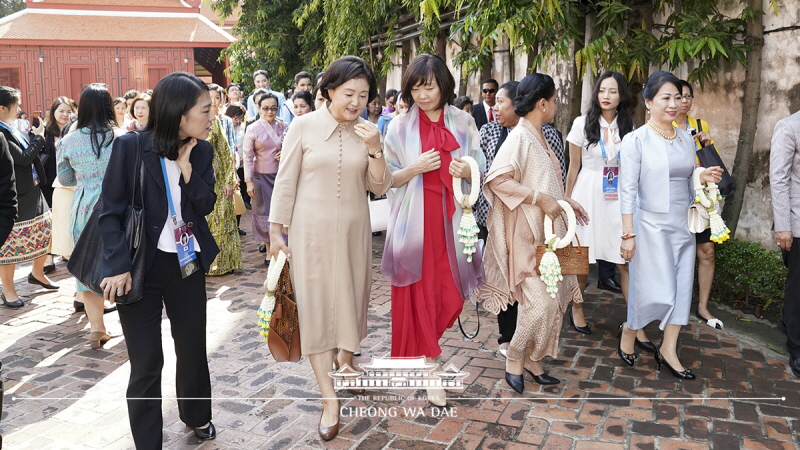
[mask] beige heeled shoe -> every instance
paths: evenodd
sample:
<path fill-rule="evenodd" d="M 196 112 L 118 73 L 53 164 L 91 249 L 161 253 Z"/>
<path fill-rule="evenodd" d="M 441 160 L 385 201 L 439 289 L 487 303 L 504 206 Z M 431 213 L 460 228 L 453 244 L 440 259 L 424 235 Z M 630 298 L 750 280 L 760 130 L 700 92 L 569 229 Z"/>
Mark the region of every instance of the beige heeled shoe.
<path fill-rule="evenodd" d="M 97 331 L 91 331 L 88 338 L 90 345 L 92 349 L 97 349 L 101 348 L 105 343 L 111 339 L 111 336 L 105 332 Z"/>
<path fill-rule="evenodd" d="M 429 402 L 435 406 L 440 407 L 445 407 L 447 404 L 446 391 L 442 388 L 426 388 L 427 396 Z"/>

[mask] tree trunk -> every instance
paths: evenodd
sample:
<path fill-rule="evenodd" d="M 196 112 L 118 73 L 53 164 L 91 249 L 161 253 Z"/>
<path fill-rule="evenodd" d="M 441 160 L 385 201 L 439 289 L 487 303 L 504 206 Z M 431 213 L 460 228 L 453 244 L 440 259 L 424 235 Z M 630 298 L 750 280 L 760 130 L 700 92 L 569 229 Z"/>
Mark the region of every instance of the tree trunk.
<path fill-rule="evenodd" d="M 742 111 L 742 118 L 739 137 L 732 175 L 735 184 L 736 190 L 732 196 L 726 203 L 722 215 L 733 236 L 735 235 L 738 222 L 743 205 L 745 192 L 752 154 L 755 135 L 757 128 L 760 99 L 763 39 L 763 22 L 761 14 L 756 14 L 754 20 L 748 23 L 747 27 L 745 43 L 753 49 L 746 54 L 746 70 Z M 755 10 L 760 10 L 762 6 L 762 0 L 748 0 L 747 5 Z"/>
<path fill-rule="evenodd" d="M 538 45 L 532 45 L 528 52 L 528 74 L 536 73 L 537 66 L 536 65 L 535 60 L 538 55 L 538 49 L 539 51 Z"/>

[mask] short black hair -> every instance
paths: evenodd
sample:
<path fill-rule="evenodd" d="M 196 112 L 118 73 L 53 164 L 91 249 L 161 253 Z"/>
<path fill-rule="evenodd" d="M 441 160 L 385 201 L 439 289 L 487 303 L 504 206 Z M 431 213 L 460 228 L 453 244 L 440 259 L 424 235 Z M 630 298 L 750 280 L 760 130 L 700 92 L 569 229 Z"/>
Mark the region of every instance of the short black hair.
<path fill-rule="evenodd" d="M 517 94 L 514 99 L 515 113 L 520 117 L 524 117 L 534 109 L 536 103 L 542 99 L 551 99 L 555 94 L 555 85 L 553 79 L 549 75 L 538 73 L 534 73 L 528 75 L 521 80 L 517 88 Z"/>
<path fill-rule="evenodd" d="M 466 96 L 462 96 L 455 98 L 452 105 L 459 109 L 463 109 L 465 105 L 473 105 L 474 103 L 472 99 L 470 97 Z"/>
<path fill-rule="evenodd" d="M 328 91 L 336 89 L 350 80 L 362 78 L 366 80 L 369 86 L 369 93 L 368 98 L 373 98 L 377 93 L 377 89 L 376 80 L 374 74 L 365 61 L 361 58 L 356 56 L 349 55 L 340 58 L 331 63 L 326 70 L 318 85 L 322 95 L 327 101 L 331 101 Z"/>
<path fill-rule="evenodd" d="M 483 86 L 485 84 L 494 84 L 496 87 L 500 85 L 499 84 L 495 79 L 491 78 L 487 78 L 481 82 L 481 86 Z"/>
<path fill-rule="evenodd" d="M 498 88 L 498 92 L 501 90 L 506 90 L 509 99 L 513 105 L 517 94 L 519 83 L 518 81 L 508 81 L 502 85 Z"/>
<path fill-rule="evenodd" d="M 295 75 L 294 80 L 295 84 L 299 83 L 299 81 L 305 78 L 307 78 L 311 81 L 313 79 L 310 73 L 306 71 L 301 71 Z"/>
<path fill-rule="evenodd" d="M 258 105 L 261 96 L 269 92 L 266 89 L 260 88 L 254 91 L 252 95 L 253 101 L 255 105 Z"/>
<path fill-rule="evenodd" d="M 258 70 L 253 73 L 253 79 L 254 81 L 256 77 L 260 75 L 264 75 L 268 81 L 270 78 L 269 73 L 265 70 Z"/>
<path fill-rule="evenodd" d="M 666 84 L 673 84 L 680 94 L 682 91 L 682 86 L 680 80 L 670 72 L 666 71 L 657 71 L 650 76 L 644 86 L 642 92 L 643 99 L 652 100 L 661 88 Z"/>
<path fill-rule="evenodd" d="M 242 90 L 242 88 L 240 84 L 236 83 L 230 83 L 226 88 L 226 90 L 231 88 L 232 87 L 236 87 Z"/>
<path fill-rule="evenodd" d="M 324 76 L 325 72 L 324 71 L 317 74 L 315 82 L 316 81 L 318 83 L 320 79 Z"/>
<path fill-rule="evenodd" d="M 135 90 L 136 89 L 131 89 L 124 94 L 123 98 L 127 101 L 127 100 L 135 98 L 138 94 L 139 96 L 139 91 Z"/>
<path fill-rule="evenodd" d="M 441 58 L 436 55 L 428 54 L 422 54 L 417 56 L 411 61 L 404 74 L 401 85 L 402 99 L 410 109 L 414 102 L 411 92 L 413 87 L 435 82 L 439 88 L 441 97 L 439 103 L 436 108 L 439 109 L 453 102 L 455 96 L 454 92 L 455 88 L 455 81 L 445 62 Z"/>
<path fill-rule="evenodd" d="M 271 92 L 267 92 L 262 95 L 261 95 L 256 104 L 259 109 L 260 109 L 261 105 L 262 102 L 267 99 L 273 99 L 276 101 L 276 105 L 277 107 L 279 102 L 277 96 Z"/>
<path fill-rule="evenodd" d="M 246 107 L 239 102 L 231 102 L 226 109 L 224 114 L 229 117 L 233 118 L 234 117 L 240 116 L 244 117 L 246 113 Z"/>
<path fill-rule="evenodd" d="M 178 150 L 180 146 L 190 141 L 191 137 L 181 140 L 179 136 L 181 119 L 196 105 L 199 98 L 204 95 L 208 96 L 208 90 L 206 84 L 196 76 L 185 72 L 173 72 L 162 78 L 156 85 L 151 100 L 149 121 L 145 131 L 153 131 L 153 149 L 161 156 L 174 161 L 178 156 Z"/>
<path fill-rule="evenodd" d="M 11 107 L 12 105 L 21 101 L 21 94 L 19 90 L 15 88 L 8 86 L 0 86 L 0 106 L 3 106 L 7 108 Z"/>
<path fill-rule="evenodd" d="M 688 87 L 691 96 L 694 97 L 693 91 L 693 87 L 692 86 L 688 81 L 684 80 L 679 80 L 680 84 L 679 89 L 681 92 L 682 94 L 683 87 Z"/>
<path fill-rule="evenodd" d="M 388 102 L 389 97 L 394 97 L 394 101 L 398 100 L 397 99 L 398 90 L 391 88 L 386 91 L 385 96 L 385 97 Z"/>
<path fill-rule="evenodd" d="M 297 91 L 291 99 L 295 100 L 299 99 L 304 101 L 314 112 L 315 108 L 314 98 L 310 92 L 304 91 Z"/>

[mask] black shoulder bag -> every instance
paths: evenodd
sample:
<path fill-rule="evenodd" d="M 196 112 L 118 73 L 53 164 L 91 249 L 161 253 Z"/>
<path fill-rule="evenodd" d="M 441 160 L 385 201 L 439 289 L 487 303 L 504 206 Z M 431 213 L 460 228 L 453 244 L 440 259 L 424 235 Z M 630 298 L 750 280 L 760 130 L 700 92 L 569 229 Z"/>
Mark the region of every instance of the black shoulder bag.
<path fill-rule="evenodd" d="M 136 159 L 137 175 L 135 179 L 130 202 L 123 217 L 125 230 L 125 235 L 132 260 L 131 272 L 132 286 L 128 294 L 120 296 L 116 296 L 115 301 L 119 304 L 129 304 L 141 300 L 143 293 L 145 265 L 144 209 L 144 167 L 142 163 L 142 154 L 141 135 L 137 132 L 137 155 Z M 98 295 L 103 295 L 103 290 L 100 286 L 103 279 L 102 270 L 103 237 L 98 222 L 103 199 L 99 199 L 95 206 L 91 215 L 75 246 L 67 266 L 68 271 L 73 275 L 84 285 Z"/>
<path fill-rule="evenodd" d="M 698 159 L 700 160 L 702 166 L 707 168 L 717 166 L 721 167 L 723 170 L 722 178 L 718 185 L 720 193 L 723 197 L 726 197 L 735 191 L 735 186 L 731 176 L 724 164 L 714 144 L 710 144 L 696 151 Z M 703 132 L 701 119 L 697 119 L 698 128 L 700 132 Z"/>

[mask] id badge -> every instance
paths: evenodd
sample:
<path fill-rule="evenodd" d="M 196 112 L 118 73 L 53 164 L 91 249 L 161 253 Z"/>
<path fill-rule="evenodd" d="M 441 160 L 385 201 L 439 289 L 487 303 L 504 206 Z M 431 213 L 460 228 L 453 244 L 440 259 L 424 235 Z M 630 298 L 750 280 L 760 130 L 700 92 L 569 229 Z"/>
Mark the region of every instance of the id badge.
<path fill-rule="evenodd" d="M 187 225 L 182 220 L 173 226 L 178 258 L 181 271 L 182 278 L 186 278 L 195 272 L 199 269 L 195 249 L 193 234 Z"/>
<path fill-rule="evenodd" d="M 603 192 L 605 200 L 618 200 L 618 185 L 619 167 L 611 167 L 605 166 L 603 172 Z"/>

